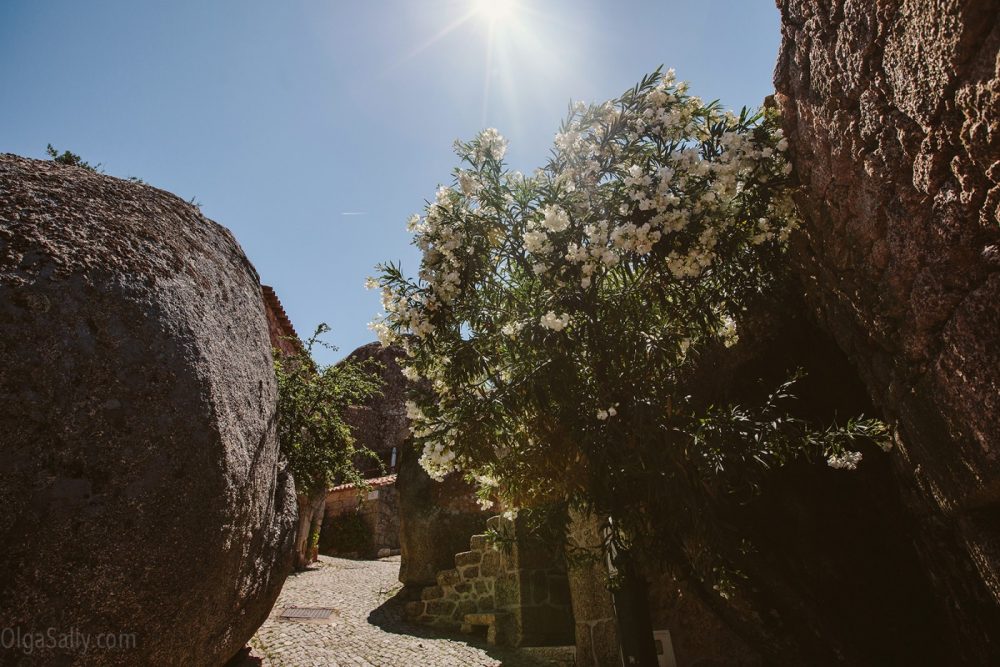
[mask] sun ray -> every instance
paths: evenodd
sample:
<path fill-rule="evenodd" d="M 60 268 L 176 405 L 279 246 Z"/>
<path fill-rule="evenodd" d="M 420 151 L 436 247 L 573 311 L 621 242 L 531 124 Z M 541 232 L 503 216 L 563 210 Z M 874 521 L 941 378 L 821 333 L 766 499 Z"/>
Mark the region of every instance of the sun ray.
<path fill-rule="evenodd" d="M 474 7 L 465 14 L 456 19 L 447 25 L 430 38 L 412 50 L 387 69 L 392 70 L 415 58 L 423 52 L 477 16 L 478 13 Z"/>

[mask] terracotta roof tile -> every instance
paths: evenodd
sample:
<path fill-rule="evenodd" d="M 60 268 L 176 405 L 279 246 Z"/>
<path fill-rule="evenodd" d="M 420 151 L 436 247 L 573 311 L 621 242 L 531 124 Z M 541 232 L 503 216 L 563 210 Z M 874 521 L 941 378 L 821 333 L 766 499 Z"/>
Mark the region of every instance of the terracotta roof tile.
<path fill-rule="evenodd" d="M 395 483 L 397 476 L 395 473 L 390 475 L 364 480 L 368 485 L 375 488 L 391 485 Z M 330 491 L 337 491 L 355 488 L 355 484 L 351 483 L 334 486 Z"/>

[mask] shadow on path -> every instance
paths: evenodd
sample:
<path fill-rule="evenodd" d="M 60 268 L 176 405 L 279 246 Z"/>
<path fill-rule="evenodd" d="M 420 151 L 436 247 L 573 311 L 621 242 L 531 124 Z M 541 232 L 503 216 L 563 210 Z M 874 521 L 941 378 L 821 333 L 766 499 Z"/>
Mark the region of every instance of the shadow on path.
<path fill-rule="evenodd" d="M 551 663 L 539 660 L 523 654 L 516 649 L 491 646 L 477 636 L 445 631 L 414 623 L 405 620 L 403 609 L 405 603 L 411 599 L 399 591 L 370 612 L 367 619 L 369 623 L 388 633 L 431 639 L 445 639 L 472 647 L 484 652 L 490 657 L 501 662 L 504 667 L 548 667 Z"/>

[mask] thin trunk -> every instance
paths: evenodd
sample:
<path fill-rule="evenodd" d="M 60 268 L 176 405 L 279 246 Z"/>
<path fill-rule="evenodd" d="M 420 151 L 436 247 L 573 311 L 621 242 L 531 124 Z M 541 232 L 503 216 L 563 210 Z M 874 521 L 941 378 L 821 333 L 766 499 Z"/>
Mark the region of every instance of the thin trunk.
<path fill-rule="evenodd" d="M 647 583 L 639 574 L 629 553 L 619 552 L 613 557 L 615 568 L 619 575 L 619 586 L 614 592 L 613 597 L 624 664 L 627 667 L 657 667 L 658 663 L 648 598 Z"/>
<path fill-rule="evenodd" d="M 608 570 L 617 577 L 617 585 L 612 592 L 612 598 L 617 627 L 623 667 L 658 667 L 658 663 L 648 596 L 648 584 L 641 575 L 635 560 L 635 555 L 624 548 L 607 534 L 605 545 Z M 606 530 L 613 530 L 610 526 Z"/>
<path fill-rule="evenodd" d="M 295 546 L 295 570 L 305 570 L 312 561 L 311 537 L 313 533 L 318 533 L 322 523 L 325 506 L 326 494 L 325 490 L 310 496 L 303 494 L 297 495 L 298 513 L 298 522 Z"/>

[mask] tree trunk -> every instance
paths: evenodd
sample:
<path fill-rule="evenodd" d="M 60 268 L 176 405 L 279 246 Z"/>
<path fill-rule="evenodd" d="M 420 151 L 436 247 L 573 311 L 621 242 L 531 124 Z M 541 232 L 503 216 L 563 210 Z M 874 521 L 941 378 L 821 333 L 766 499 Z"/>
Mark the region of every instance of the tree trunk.
<path fill-rule="evenodd" d="M 639 575 L 631 555 L 626 552 L 618 552 L 611 556 L 619 577 L 619 586 L 613 591 L 613 600 L 618 624 L 619 638 L 624 665 L 628 667 L 657 667 L 658 663 L 652 625 L 647 589 L 647 582 Z"/>
<path fill-rule="evenodd" d="M 295 546 L 295 570 L 305 570 L 312 561 L 311 537 L 312 533 L 318 533 L 321 527 L 325 508 L 326 493 L 325 489 L 311 495 L 299 494 L 297 498 L 298 510 L 298 522 Z"/>

